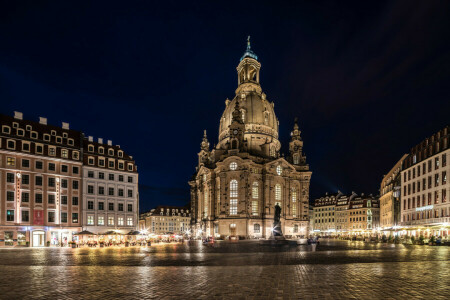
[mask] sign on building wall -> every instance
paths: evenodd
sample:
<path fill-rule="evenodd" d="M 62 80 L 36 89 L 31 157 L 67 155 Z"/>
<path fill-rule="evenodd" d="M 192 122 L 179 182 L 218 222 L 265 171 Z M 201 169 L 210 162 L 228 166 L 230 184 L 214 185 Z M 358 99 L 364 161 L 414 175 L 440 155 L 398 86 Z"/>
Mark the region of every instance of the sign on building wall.
<path fill-rule="evenodd" d="M 34 225 L 44 225 L 44 215 L 43 210 L 34 210 L 34 215 L 33 222 L 34 220 Z"/>

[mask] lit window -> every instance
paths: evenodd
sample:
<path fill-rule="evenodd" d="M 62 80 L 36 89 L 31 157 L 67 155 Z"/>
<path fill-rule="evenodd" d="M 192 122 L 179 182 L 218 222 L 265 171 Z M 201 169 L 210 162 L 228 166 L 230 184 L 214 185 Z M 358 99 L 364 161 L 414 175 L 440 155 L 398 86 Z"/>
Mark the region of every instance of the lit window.
<path fill-rule="evenodd" d="M 275 196 L 276 204 L 280 205 L 281 206 L 282 193 L 281 189 L 281 185 L 279 184 L 278 183 L 275 187 Z"/>
<path fill-rule="evenodd" d="M 94 216 L 92 215 L 88 215 L 87 218 L 87 225 L 94 225 Z"/>
<path fill-rule="evenodd" d="M 123 226 L 124 224 L 124 218 L 122 217 L 118 217 L 118 224 L 119 226 Z"/>
<path fill-rule="evenodd" d="M 128 217 L 127 220 L 127 225 L 129 226 L 133 226 L 133 218 L 132 217 Z"/>
<path fill-rule="evenodd" d="M 254 224 L 254 233 L 260 233 L 260 224 Z"/>
<path fill-rule="evenodd" d="M 258 199 L 259 197 L 259 186 L 258 182 L 254 182 L 252 188 L 252 198 L 254 199 Z"/>
<path fill-rule="evenodd" d="M 49 147 L 49 151 L 48 149 L 49 153 L 50 156 L 55 156 L 56 154 L 56 148 L 54 147 Z"/>
<path fill-rule="evenodd" d="M 62 149 L 61 152 L 61 156 L 64 158 L 68 158 L 68 153 L 69 153 L 67 149 Z"/>
<path fill-rule="evenodd" d="M 204 195 L 204 216 L 206 217 L 208 214 L 208 190 L 205 190 Z"/>
<path fill-rule="evenodd" d="M 258 216 L 258 201 L 252 201 L 252 215 L 256 216 L 257 214 Z"/>
<path fill-rule="evenodd" d="M 281 176 L 283 169 L 281 165 L 278 165 L 276 169 L 277 174 L 280 176 Z"/>
<path fill-rule="evenodd" d="M 109 226 L 113 226 L 114 224 L 114 217 L 113 216 L 109 216 L 108 219 L 108 224 Z"/>
<path fill-rule="evenodd" d="M 15 158 L 11 157 L 7 157 L 7 165 L 10 166 L 15 166 Z"/>
<path fill-rule="evenodd" d="M 232 162 L 231 164 L 230 162 L 230 170 L 234 170 L 233 171 L 237 169 L 238 166 L 236 162 Z"/>
<path fill-rule="evenodd" d="M 236 215 L 237 213 L 238 192 L 238 184 L 237 180 L 231 180 L 230 183 L 230 215 Z"/>
<path fill-rule="evenodd" d="M 98 225 L 104 225 L 104 216 L 98 216 Z"/>
<path fill-rule="evenodd" d="M 299 164 L 299 155 L 298 154 L 294 154 L 293 159 L 293 163 L 295 164 Z"/>

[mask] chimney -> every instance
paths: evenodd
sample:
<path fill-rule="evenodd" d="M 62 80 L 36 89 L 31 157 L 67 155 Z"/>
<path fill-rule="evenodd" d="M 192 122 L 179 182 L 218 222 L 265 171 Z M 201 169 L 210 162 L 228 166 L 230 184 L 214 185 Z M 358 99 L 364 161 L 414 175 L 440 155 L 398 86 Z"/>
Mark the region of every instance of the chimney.
<path fill-rule="evenodd" d="M 69 123 L 63 122 L 62 123 L 62 128 L 65 129 L 69 130 Z"/>
<path fill-rule="evenodd" d="M 47 125 L 47 118 L 41 117 L 39 117 L 39 123 L 43 125 Z"/>
<path fill-rule="evenodd" d="M 112 146 L 112 141 L 110 140 L 108 140 L 107 143 L 109 146 Z"/>
<path fill-rule="evenodd" d="M 16 119 L 23 120 L 23 114 L 22 112 L 14 111 L 14 118 Z"/>
<path fill-rule="evenodd" d="M 98 143 L 103 144 L 103 138 L 98 138 Z"/>
<path fill-rule="evenodd" d="M 88 136 L 88 140 L 89 142 L 93 142 L 93 137 L 92 136 Z"/>

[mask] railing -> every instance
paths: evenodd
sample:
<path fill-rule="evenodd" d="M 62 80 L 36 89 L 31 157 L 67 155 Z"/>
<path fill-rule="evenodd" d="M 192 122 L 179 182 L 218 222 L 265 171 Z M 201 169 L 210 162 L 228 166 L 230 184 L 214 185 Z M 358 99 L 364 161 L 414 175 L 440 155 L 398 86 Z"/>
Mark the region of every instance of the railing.
<path fill-rule="evenodd" d="M 402 221 L 401 225 L 429 225 L 443 223 L 450 223 L 450 217 L 442 217 L 440 218 L 431 218 L 427 219 L 415 220 L 403 222 Z"/>

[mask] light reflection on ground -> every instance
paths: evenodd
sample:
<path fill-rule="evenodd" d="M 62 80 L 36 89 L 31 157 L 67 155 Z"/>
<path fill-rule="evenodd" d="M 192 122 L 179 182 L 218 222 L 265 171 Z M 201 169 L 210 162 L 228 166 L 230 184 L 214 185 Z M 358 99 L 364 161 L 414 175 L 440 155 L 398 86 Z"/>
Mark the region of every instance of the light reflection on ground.
<path fill-rule="evenodd" d="M 145 298 L 166 299 L 231 298 L 241 297 L 262 299 L 271 298 L 382 298 L 427 297 L 445 299 L 449 294 L 450 247 L 440 247 L 409 245 L 377 244 L 358 242 L 330 240 L 324 240 L 316 247 L 304 245 L 295 247 L 283 246 L 269 246 L 247 241 L 217 243 L 213 246 L 205 246 L 198 242 L 179 244 L 158 245 L 149 247 L 80 249 L 60 248 L 44 248 L 0 249 L 0 299 L 28 298 L 127 298 L 134 299 Z"/>

